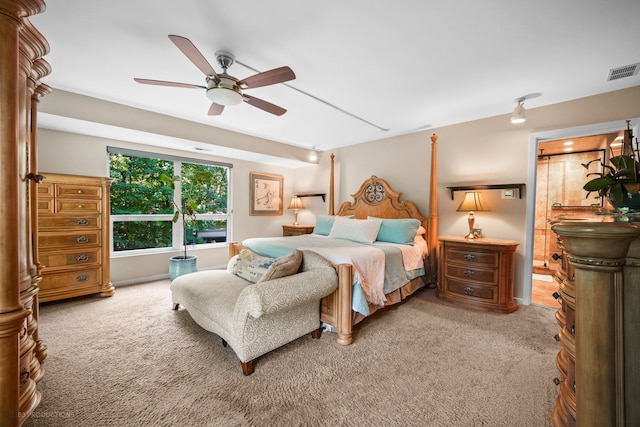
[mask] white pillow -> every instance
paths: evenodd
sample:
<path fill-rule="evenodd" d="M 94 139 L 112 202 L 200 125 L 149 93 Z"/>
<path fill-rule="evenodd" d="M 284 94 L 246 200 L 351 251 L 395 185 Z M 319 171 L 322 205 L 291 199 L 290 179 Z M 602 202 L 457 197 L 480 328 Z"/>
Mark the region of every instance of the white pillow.
<path fill-rule="evenodd" d="M 380 219 L 369 219 L 365 220 L 351 219 L 339 216 L 336 216 L 329 237 L 345 239 L 362 243 L 372 243 L 375 241 L 382 222 Z"/>

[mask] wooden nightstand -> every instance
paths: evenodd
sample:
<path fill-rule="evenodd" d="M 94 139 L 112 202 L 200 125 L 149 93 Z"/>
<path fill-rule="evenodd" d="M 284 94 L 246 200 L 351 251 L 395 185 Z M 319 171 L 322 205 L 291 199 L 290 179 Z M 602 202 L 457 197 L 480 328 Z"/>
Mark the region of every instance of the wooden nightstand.
<path fill-rule="evenodd" d="M 463 237 L 449 236 L 440 236 L 439 255 L 440 262 L 437 295 L 441 299 L 468 307 L 503 313 L 510 313 L 517 310 L 518 306 L 513 299 L 514 255 L 519 242 L 505 240 L 484 238 L 476 239 L 467 239 Z"/>
<path fill-rule="evenodd" d="M 308 234 L 312 233 L 315 225 L 297 224 L 299 225 L 287 224 L 282 225 L 283 231 L 283 236 L 294 236 Z"/>

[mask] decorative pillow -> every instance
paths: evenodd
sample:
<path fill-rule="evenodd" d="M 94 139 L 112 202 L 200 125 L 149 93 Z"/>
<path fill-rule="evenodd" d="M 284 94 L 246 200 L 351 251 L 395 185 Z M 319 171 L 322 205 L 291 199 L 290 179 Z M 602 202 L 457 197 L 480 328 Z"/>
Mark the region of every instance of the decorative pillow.
<path fill-rule="evenodd" d="M 232 273 L 240 277 L 253 283 L 257 283 L 282 277 L 294 274 L 298 271 L 302 262 L 302 252 L 298 250 L 286 255 L 276 258 L 262 256 L 248 249 L 243 249 L 241 252 L 230 260 L 228 268 Z"/>
<path fill-rule="evenodd" d="M 329 237 L 345 239 L 363 243 L 373 243 L 376 239 L 380 227 L 381 221 L 380 219 L 370 219 L 364 220 L 354 219 L 336 216 Z"/>
<path fill-rule="evenodd" d="M 296 249 L 291 254 L 285 255 L 275 259 L 268 269 L 258 281 L 258 283 L 295 274 L 297 273 L 302 263 L 303 255 L 301 251 Z"/>
<path fill-rule="evenodd" d="M 376 240 L 378 241 L 402 244 L 413 245 L 414 243 L 414 239 L 421 224 L 419 220 L 414 218 L 409 218 L 405 219 L 381 219 L 381 225 Z M 369 217 L 371 220 L 373 217 Z"/>
<path fill-rule="evenodd" d="M 314 228 L 313 233 L 316 234 L 327 236 L 330 234 L 335 218 L 335 216 L 325 215 L 318 215 L 316 219 L 316 223 Z"/>
<path fill-rule="evenodd" d="M 313 232 L 315 234 L 327 236 L 329 235 L 333 226 L 336 216 L 328 215 L 318 215 L 316 219 L 316 223 Z M 354 214 L 349 216 L 345 216 L 345 218 L 354 218 Z"/>
<path fill-rule="evenodd" d="M 231 265 L 231 269 L 232 273 L 244 279 L 254 283 L 257 283 L 267 271 L 276 258 L 273 258 L 261 256 L 248 249 L 243 249 L 237 256 L 233 265 Z"/>

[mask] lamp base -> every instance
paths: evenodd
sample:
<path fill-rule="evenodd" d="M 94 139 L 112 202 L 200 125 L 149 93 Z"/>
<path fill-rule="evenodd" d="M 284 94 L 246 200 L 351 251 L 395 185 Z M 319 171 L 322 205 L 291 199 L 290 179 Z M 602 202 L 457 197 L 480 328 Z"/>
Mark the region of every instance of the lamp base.
<path fill-rule="evenodd" d="M 468 221 L 469 230 L 469 234 L 465 236 L 465 239 L 475 239 L 480 238 L 474 232 L 474 224 L 475 220 L 473 212 L 469 212 Z"/>

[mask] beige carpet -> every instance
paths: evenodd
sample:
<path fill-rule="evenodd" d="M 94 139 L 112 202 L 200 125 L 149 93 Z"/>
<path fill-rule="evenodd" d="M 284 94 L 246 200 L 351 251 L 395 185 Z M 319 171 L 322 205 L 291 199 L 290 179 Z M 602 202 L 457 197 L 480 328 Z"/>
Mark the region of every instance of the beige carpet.
<path fill-rule="evenodd" d="M 172 311 L 168 280 L 117 288 L 113 298 L 90 297 L 41 305 L 41 336 L 48 347 L 44 379 L 38 384 L 44 398 L 25 426 L 465 426 L 548 426 L 557 390 L 552 380 L 556 376 L 555 359 L 558 347 L 552 337 L 558 331 L 553 309 L 528 305 L 507 316 L 466 310 L 437 301 L 432 290 L 425 290 L 402 304 L 379 312 L 356 327 L 355 344 L 344 348 L 335 342 L 335 334 L 325 333 L 319 341 L 306 336 L 258 359 L 254 375 L 243 377 L 237 357 L 230 348 L 224 348 L 217 337 L 199 328 L 184 310 Z"/>

